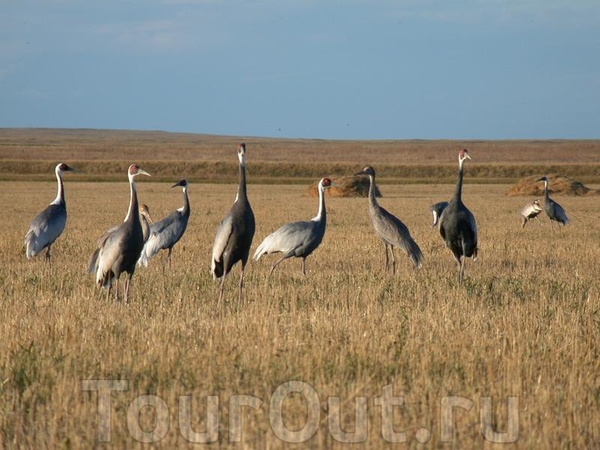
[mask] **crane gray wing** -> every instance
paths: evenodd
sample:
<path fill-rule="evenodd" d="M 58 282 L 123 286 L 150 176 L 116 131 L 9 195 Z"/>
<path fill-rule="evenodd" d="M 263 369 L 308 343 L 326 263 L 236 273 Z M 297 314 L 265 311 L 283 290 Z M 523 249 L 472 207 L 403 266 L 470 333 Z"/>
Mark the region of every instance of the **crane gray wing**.
<path fill-rule="evenodd" d="M 51 204 L 41 212 L 31 221 L 30 226 L 25 238 L 26 253 L 28 258 L 35 256 L 47 246 L 55 241 L 62 233 L 66 225 L 67 218 L 67 214 L 65 206 L 61 204 Z"/>
<path fill-rule="evenodd" d="M 557 221 L 562 223 L 565 225 L 569 224 L 569 220 L 567 216 L 565 211 L 561 205 L 555 202 L 554 203 L 554 213 Z"/>
<path fill-rule="evenodd" d="M 149 260 L 154 256 L 162 249 L 166 249 L 172 247 L 180 240 L 186 229 L 189 216 L 183 216 L 179 211 L 175 211 L 160 221 L 153 224 L 149 230 L 149 236 L 145 244 L 137 264 L 147 266 Z"/>
<path fill-rule="evenodd" d="M 380 214 L 378 218 L 373 213 L 372 218 L 373 225 L 376 231 L 384 241 L 403 250 L 409 257 L 416 268 L 420 267 L 423 256 L 422 252 L 411 236 L 408 228 L 402 221 L 382 207 L 379 208 Z"/>
<path fill-rule="evenodd" d="M 299 255 L 314 246 L 316 247 L 321 241 L 324 234 L 320 232 L 317 221 L 299 221 L 286 224 L 281 227 L 266 237 L 256 250 L 253 259 L 258 260 L 264 254 L 268 254 L 280 252 L 286 254 Z"/>
<path fill-rule="evenodd" d="M 211 271 L 214 275 L 217 264 L 222 263 L 222 257 L 233 231 L 233 218 L 231 214 L 228 214 L 218 226 L 213 247 L 212 256 Z"/>

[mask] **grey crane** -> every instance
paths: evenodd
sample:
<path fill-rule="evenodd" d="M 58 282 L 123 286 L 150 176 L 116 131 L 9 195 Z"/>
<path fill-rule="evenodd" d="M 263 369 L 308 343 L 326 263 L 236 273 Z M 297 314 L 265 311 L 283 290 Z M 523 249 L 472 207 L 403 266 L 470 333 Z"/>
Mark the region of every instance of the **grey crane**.
<path fill-rule="evenodd" d="M 167 259 L 169 269 L 171 266 L 171 255 L 173 247 L 181 238 L 186 230 L 190 214 L 190 205 L 187 190 L 189 185 L 186 179 L 182 179 L 170 187 L 182 187 L 183 195 L 183 206 L 177 209 L 163 219 L 155 223 L 150 227 L 149 236 L 144 245 L 138 264 L 147 267 L 149 260 L 161 250 L 165 249 L 168 250 Z"/>
<path fill-rule="evenodd" d="M 470 210 L 462 203 L 463 166 L 466 159 L 471 159 L 467 150 L 463 148 L 459 152 L 459 165 L 458 178 L 453 197 L 443 212 L 439 222 L 439 227 L 440 233 L 446 244 L 453 254 L 458 266 L 458 274 L 459 282 L 462 282 L 464 276 L 465 260 L 466 257 L 471 257 L 475 260 L 477 256 L 477 246 L 478 246 L 476 221 Z"/>
<path fill-rule="evenodd" d="M 107 296 L 109 296 L 113 280 L 116 280 L 115 299 L 119 299 L 119 280 L 121 273 L 126 272 L 124 299 L 128 303 L 130 283 L 135 270 L 136 263 L 139 258 L 144 244 L 143 233 L 138 206 L 137 192 L 134 178 L 139 175 L 151 176 L 136 164 L 132 164 L 128 170 L 128 178 L 130 186 L 130 202 L 127 214 L 123 223 L 107 235 L 100 248 L 97 258 L 96 281 L 97 285 L 108 289 Z"/>
<path fill-rule="evenodd" d="M 360 176 L 364 175 L 369 177 L 370 184 L 369 189 L 369 213 L 374 230 L 381 239 L 384 245 L 385 251 L 385 270 L 387 271 L 389 267 L 389 262 L 388 249 L 390 250 L 392 259 L 392 273 L 395 274 L 395 270 L 396 262 L 394 252 L 394 247 L 400 248 L 410 259 L 415 268 L 420 268 L 423 257 L 421 250 L 411 236 L 409 230 L 405 224 L 399 219 L 380 206 L 375 195 L 375 171 L 372 167 L 368 166 L 354 176 Z"/>
<path fill-rule="evenodd" d="M 431 225 L 432 228 L 436 226 L 445 208 L 448 206 L 449 202 L 446 201 L 442 201 L 437 203 L 430 206 L 430 210 L 432 213 L 433 217 L 433 221 Z"/>
<path fill-rule="evenodd" d="M 55 168 L 55 174 L 57 179 L 58 189 L 56 198 L 41 212 L 31 221 L 24 242 L 26 249 L 26 257 L 29 259 L 37 255 L 46 247 L 45 261 L 50 262 L 51 255 L 50 251 L 52 245 L 62 233 L 66 225 L 67 218 L 67 214 L 63 183 L 62 178 L 62 173 L 68 171 L 73 171 L 74 169 L 64 163 L 59 163 Z"/>
<path fill-rule="evenodd" d="M 536 199 L 528 204 L 521 208 L 520 213 L 522 220 L 522 228 L 524 228 L 528 221 L 535 218 L 541 226 L 538 216 L 542 210 L 539 200 Z"/>
<path fill-rule="evenodd" d="M 564 225 L 568 225 L 570 221 L 569 220 L 562 206 L 549 197 L 549 182 L 546 176 L 544 176 L 536 181 L 544 181 L 544 209 L 552 224 L 552 220 L 553 221 L 557 222 L 560 228 L 560 224 Z"/>
<path fill-rule="evenodd" d="M 115 226 L 106 231 L 97 241 L 97 249 L 93 252 L 88 261 L 88 273 L 96 273 L 98 266 L 98 257 L 100 250 L 111 233 L 112 233 L 120 228 Z M 150 213 L 149 207 L 145 204 L 140 204 L 139 209 L 140 221 L 142 228 L 143 239 L 144 243 L 148 240 L 150 230 L 150 226 L 154 223 Z"/>
<path fill-rule="evenodd" d="M 256 250 L 253 259 L 257 261 L 265 254 L 280 253 L 284 255 L 276 261 L 271 268 L 269 275 L 270 276 L 277 265 L 286 259 L 292 257 L 298 257 L 302 258 L 302 273 L 306 276 L 305 259 L 322 243 L 326 228 L 326 211 L 324 195 L 325 189 L 331 186 L 331 180 L 328 178 L 322 178 L 318 184 L 319 202 L 318 215 L 309 221 L 299 221 L 285 224 L 265 238 Z"/>
<path fill-rule="evenodd" d="M 255 230 L 255 220 L 253 212 L 247 197 L 246 182 L 246 146 L 243 142 L 238 148 L 239 172 L 239 183 L 236 198 L 228 213 L 218 225 L 212 252 L 211 271 L 215 279 L 221 279 L 219 298 L 219 303 L 223 295 L 225 278 L 237 262 L 241 260 L 241 271 L 239 283 L 239 301 L 242 297 L 244 274 Z"/>

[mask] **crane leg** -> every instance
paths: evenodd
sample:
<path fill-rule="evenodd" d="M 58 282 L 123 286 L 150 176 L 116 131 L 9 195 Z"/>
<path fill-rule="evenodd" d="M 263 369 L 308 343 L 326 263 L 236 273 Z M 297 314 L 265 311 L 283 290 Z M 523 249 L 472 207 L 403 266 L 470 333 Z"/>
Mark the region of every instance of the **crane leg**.
<path fill-rule="evenodd" d="M 396 261 L 394 251 L 394 247 L 390 245 L 389 247 L 391 255 L 392 261 L 392 274 L 395 275 L 396 267 Z"/>
<path fill-rule="evenodd" d="M 47 250 L 45 254 L 45 258 L 46 262 L 49 262 L 51 256 L 50 252 L 51 246 L 53 244 L 49 244 L 51 245 L 48 245 Z"/>
<path fill-rule="evenodd" d="M 305 264 L 306 262 L 306 258 L 304 257 L 302 257 L 302 272 L 305 277 L 306 275 L 306 268 Z"/>
<path fill-rule="evenodd" d="M 463 283 L 462 282 L 464 278 L 465 259 L 465 257 L 464 256 L 462 257 L 461 257 L 459 273 L 459 283 Z"/>
<path fill-rule="evenodd" d="M 527 223 L 528 219 L 527 218 L 523 218 L 522 228 L 524 228 Z"/>
<path fill-rule="evenodd" d="M 389 268 L 389 263 L 388 248 L 387 243 L 384 242 L 385 256 L 385 272 L 387 272 Z"/>
<path fill-rule="evenodd" d="M 224 286 L 225 280 L 227 273 L 223 273 L 220 284 L 220 290 L 218 300 L 218 304 L 220 304 L 222 300 L 224 292 Z"/>
<path fill-rule="evenodd" d="M 133 274 L 130 274 L 128 273 L 125 279 L 124 295 L 124 299 L 125 303 L 128 303 L 129 301 L 129 290 L 132 277 Z"/>
<path fill-rule="evenodd" d="M 171 257 L 172 247 L 168 249 L 167 259 L 168 263 L 168 267 L 170 271 L 171 268 Z"/>
<path fill-rule="evenodd" d="M 270 277 L 277 265 L 278 265 L 283 261 L 288 258 L 289 258 L 289 255 L 285 254 L 283 256 L 274 263 L 269 273 L 269 275 Z"/>
<path fill-rule="evenodd" d="M 240 276 L 239 284 L 238 301 L 241 303 L 243 299 L 243 286 L 245 270 L 245 264 L 242 264 Z"/>

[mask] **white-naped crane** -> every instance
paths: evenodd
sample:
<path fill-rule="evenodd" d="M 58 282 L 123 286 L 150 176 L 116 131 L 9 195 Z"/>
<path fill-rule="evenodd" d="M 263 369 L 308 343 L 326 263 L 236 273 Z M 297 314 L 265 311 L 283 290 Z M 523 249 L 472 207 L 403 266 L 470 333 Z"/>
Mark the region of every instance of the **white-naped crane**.
<path fill-rule="evenodd" d="M 99 250 L 96 263 L 96 284 L 108 289 L 107 298 L 108 298 L 114 280 L 116 284 L 115 293 L 115 299 L 119 300 L 119 279 L 122 273 L 126 273 L 124 292 L 124 301 L 128 302 L 131 279 L 135 271 L 136 263 L 141 253 L 144 243 L 143 231 L 140 218 L 136 186 L 134 180 L 136 176 L 141 175 L 151 176 L 136 164 L 132 164 L 128 170 L 128 177 L 130 188 L 130 201 L 127 214 L 123 223 L 107 234 Z"/>
<path fill-rule="evenodd" d="M 524 228 L 528 221 L 535 218 L 541 226 L 538 216 L 542 211 L 539 200 L 536 199 L 526 205 L 520 209 L 520 214 L 522 218 L 522 228 Z"/>
<path fill-rule="evenodd" d="M 244 274 L 255 230 L 255 218 L 247 196 L 246 181 L 246 146 L 243 142 L 238 148 L 239 172 L 239 183 L 236 198 L 228 213 L 219 224 L 217 229 L 212 253 L 211 270 L 214 279 L 221 279 L 220 285 L 219 304 L 223 296 L 225 278 L 237 262 L 241 262 L 241 269 L 238 299 L 242 301 Z"/>
<path fill-rule="evenodd" d="M 60 163 L 54 168 L 58 186 L 57 197 L 30 222 L 29 228 L 25 238 L 24 243 L 26 250 L 26 257 L 29 259 L 37 255 L 46 247 L 45 261 L 49 263 L 51 256 L 50 250 L 52 245 L 65 229 L 67 218 L 67 213 L 62 175 L 65 172 L 75 170 L 64 163 Z"/>
<path fill-rule="evenodd" d="M 171 268 L 171 257 L 172 249 L 185 233 L 190 215 L 190 206 L 187 189 L 189 185 L 187 180 L 183 179 L 172 185 L 171 188 L 178 187 L 182 187 L 183 195 L 183 206 L 175 210 L 166 217 L 150 226 L 148 238 L 145 243 L 140 257 L 138 261 L 138 265 L 148 266 L 148 261 L 161 250 L 165 249 L 168 250 L 167 259 L 169 268 Z"/>
<path fill-rule="evenodd" d="M 432 213 L 433 217 L 433 221 L 431 225 L 432 228 L 436 226 L 442 213 L 444 209 L 448 206 L 449 202 L 445 201 L 441 201 L 430 206 L 430 210 Z"/>
<path fill-rule="evenodd" d="M 458 158 L 459 162 L 458 178 L 453 197 L 441 215 L 439 222 L 439 227 L 440 233 L 447 246 L 452 252 L 458 266 L 458 278 L 461 283 L 464 277 L 465 257 L 471 257 L 475 260 L 477 256 L 478 241 L 477 236 L 477 227 L 475 217 L 462 201 L 463 167 L 466 160 L 471 159 L 466 148 L 459 150 Z"/>
<path fill-rule="evenodd" d="M 326 189 L 331 186 L 331 180 L 328 178 L 324 178 L 319 181 L 318 187 L 319 201 L 318 212 L 316 216 L 309 221 L 299 221 L 285 224 L 265 238 L 255 251 L 253 259 L 257 261 L 265 254 L 280 253 L 284 253 L 272 266 L 268 276 L 270 276 L 278 264 L 289 258 L 294 257 L 302 259 L 302 273 L 306 276 L 306 269 L 305 265 L 306 259 L 322 242 L 326 228 L 326 211 L 324 195 Z"/>
<path fill-rule="evenodd" d="M 568 225 L 570 222 L 563 207 L 554 200 L 550 198 L 549 193 L 549 181 L 545 175 L 536 181 L 544 181 L 544 210 L 549 219 L 553 222 L 557 222 L 560 229 L 560 225 Z"/>
<path fill-rule="evenodd" d="M 422 263 L 423 255 L 419 247 L 410 234 L 408 227 L 398 218 L 379 205 L 375 193 L 375 171 L 372 167 L 368 166 L 361 171 L 355 174 L 355 176 L 368 176 L 370 183 L 368 196 L 369 200 L 369 213 L 373 228 L 384 244 L 385 252 L 385 270 L 387 271 L 389 267 L 389 262 L 388 249 L 391 253 L 392 261 L 392 273 L 395 274 L 396 259 L 394 253 L 394 247 L 401 249 L 410 259 L 415 268 L 420 268 Z"/>
<path fill-rule="evenodd" d="M 93 252 L 88 261 L 88 272 L 96 274 L 97 269 L 98 255 L 108 236 L 120 227 L 116 226 L 108 230 L 97 239 L 97 249 Z M 143 241 L 146 242 L 150 233 L 150 227 L 154 222 L 150 213 L 149 207 L 145 204 L 140 204 L 139 209 L 140 221 L 142 228 Z"/>

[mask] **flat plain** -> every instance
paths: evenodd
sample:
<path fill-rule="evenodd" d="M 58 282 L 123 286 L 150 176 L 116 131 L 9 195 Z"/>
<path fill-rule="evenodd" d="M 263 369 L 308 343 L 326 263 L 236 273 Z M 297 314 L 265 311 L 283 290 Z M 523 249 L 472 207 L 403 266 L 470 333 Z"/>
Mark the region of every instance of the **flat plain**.
<path fill-rule="evenodd" d="M 238 266 L 226 281 L 226 301 L 217 304 L 218 286 L 208 273 L 215 228 L 235 198 L 236 185 L 226 178 L 219 184 L 194 181 L 190 187 L 192 214 L 187 232 L 174 251 L 171 271 L 162 253 L 134 274 L 130 304 L 116 303 L 97 290 L 85 264 L 102 232 L 123 220 L 128 205 L 127 164 L 139 158 L 166 172 L 137 182 L 140 201 L 148 204 L 156 220 L 181 205 L 181 193 L 168 185 L 187 175 L 184 165 L 171 175 L 170 161 L 201 160 L 203 156 L 180 156 L 176 151 L 156 157 L 158 144 L 139 144 L 141 154 L 123 147 L 115 164 L 115 180 L 85 181 L 86 174 L 64 175 L 69 220 L 65 232 L 55 244 L 51 268 L 40 258 L 27 262 L 22 242 L 30 219 L 54 198 L 57 186 L 51 175 L 8 170 L 28 161 L 43 169 L 59 161 L 94 162 L 85 150 L 62 153 L 60 142 L 48 153 L 39 147 L 18 157 L 14 153 L 28 133 L 21 129 L 19 138 L 0 160 L 8 179 L 0 182 L 0 209 L 6 213 L 0 238 L 2 306 L 0 310 L 0 399 L 0 448 L 142 448 L 145 440 L 170 448 L 213 439 L 216 447 L 282 448 L 299 439 L 312 448 L 330 448 L 355 440 L 367 448 L 384 447 L 391 440 L 405 440 L 405 446 L 493 447 L 497 441 L 524 448 L 591 448 L 600 444 L 600 281 L 600 213 L 597 197 L 556 197 L 572 219 L 572 225 L 559 230 L 545 219 L 521 229 L 517 210 L 531 198 L 506 196 L 507 182 L 481 184 L 468 179 L 483 163 L 532 168 L 545 165 L 598 165 L 598 142 L 578 143 L 560 142 L 561 149 L 542 160 L 539 153 L 520 163 L 500 152 L 489 162 L 491 143 L 445 143 L 443 148 L 411 163 L 433 168 L 426 183 L 394 181 L 394 168 L 404 171 L 402 159 L 375 144 L 331 143 L 330 163 L 347 176 L 368 164 L 382 166 L 381 204 L 404 221 L 426 256 L 421 270 L 415 271 L 404 256 L 399 256 L 396 276 L 383 272 L 383 247 L 370 228 L 366 199 L 327 198 L 328 226 L 322 246 L 307 260 L 308 276 L 301 276 L 299 260 L 286 260 L 268 277 L 275 255 L 248 264 L 244 301 L 237 302 Z M 430 221 L 429 205 L 452 196 L 454 177 L 434 179 L 436 164 L 456 170 L 456 149 L 466 144 L 473 159 L 466 164 L 463 200 L 476 216 L 480 233 L 480 258 L 467 262 L 465 283 L 457 284 L 454 261 Z M 248 193 L 258 222 L 253 250 L 265 236 L 285 222 L 311 219 L 317 212 L 317 199 L 308 196 L 306 184 L 258 183 L 254 179 L 252 145 L 248 144 Z M 305 156 L 285 156 L 280 163 L 310 167 L 311 172 L 286 173 L 279 178 L 308 179 L 326 164 L 308 151 Z M 212 162 L 235 170 L 236 138 L 231 138 Z M 294 142 L 278 141 L 277 145 L 288 155 Z M 109 408 L 99 399 L 112 385 Z M 402 398 L 391 409 L 386 393 Z M 162 133 L 161 148 L 176 145 Z M 277 401 L 290 385 L 299 391 Z M 269 157 L 263 156 L 255 165 L 268 168 Z M 528 153 L 514 143 L 514 155 Z M 343 156 L 348 147 L 355 148 L 346 161 Z M 488 397 L 493 407 L 486 417 Z M 157 137 L 142 134 L 148 143 Z M 112 162 L 100 153 L 107 167 Z"/>

